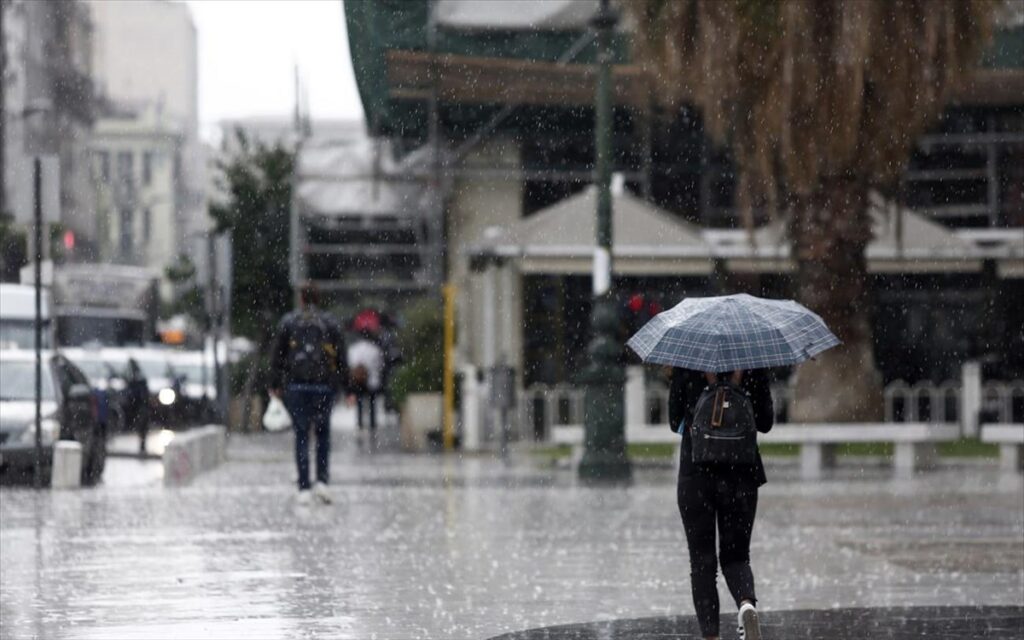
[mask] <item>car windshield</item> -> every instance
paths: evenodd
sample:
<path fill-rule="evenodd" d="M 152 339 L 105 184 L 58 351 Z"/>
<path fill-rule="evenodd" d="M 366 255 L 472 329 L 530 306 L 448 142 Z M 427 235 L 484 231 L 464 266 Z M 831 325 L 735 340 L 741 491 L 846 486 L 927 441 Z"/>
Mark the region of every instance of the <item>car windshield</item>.
<path fill-rule="evenodd" d="M 201 384 L 203 383 L 212 384 L 213 380 L 212 374 L 207 368 L 204 372 L 204 366 L 197 364 L 186 364 L 188 365 L 175 364 L 174 368 L 176 375 L 183 377 L 189 383 Z"/>
<path fill-rule="evenodd" d="M 0 362 L 0 401 L 16 401 L 33 400 L 35 396 L 35 363 L 31 361 Z M 42 400 L 54 400 L 53 381 L 48 369 L 44 363 L 42 381 Z"/>
<path fill-rule="evenodd" d="M 143 358 L 135 358 L 147 379 L 168 378 L 170 375 L 169 364 L 165 359 Z"/>

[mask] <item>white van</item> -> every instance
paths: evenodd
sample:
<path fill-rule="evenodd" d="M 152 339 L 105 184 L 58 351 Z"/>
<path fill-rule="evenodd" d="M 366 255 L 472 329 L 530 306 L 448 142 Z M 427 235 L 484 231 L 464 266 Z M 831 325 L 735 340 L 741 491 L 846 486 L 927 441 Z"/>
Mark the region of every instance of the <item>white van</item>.
<path fill-rule="evenodd" d="M 34 329 L 35 315 L 35 286 L 3 283 L 0 287 L 0 349 L 20 348 L 25 349 L 33 349 L 35 345 Z M 42 349 L 49 349 L 53 343 L 53 329 L 51 319 L 52 304 L 49 290 L 44 287 L 42 293 L 41 315 L 43 323 L 42 338 Z"/>

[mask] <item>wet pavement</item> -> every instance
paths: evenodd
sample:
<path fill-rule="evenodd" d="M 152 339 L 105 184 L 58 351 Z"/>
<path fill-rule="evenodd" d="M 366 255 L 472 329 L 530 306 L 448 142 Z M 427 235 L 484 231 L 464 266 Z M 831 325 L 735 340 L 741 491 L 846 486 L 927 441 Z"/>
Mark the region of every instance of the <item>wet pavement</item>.
<path fill-rule="evenodd" d="M 916 607 L 787 611 L 769 613 L 762 618 L 761 631 L 766 638 L 798 638 L 844 640 L 887 638 L 898 640 L 921 638 L 936 640 L 986 639 L 991 640 L 1018 640 L 1024 636 L 1024 606 L 1016 607 Z M 674 616 L 552 627 L 502 635 L 492 640 L 662 640 L 700 637 L 696 620 L 691 616 Z M 724 632 L 726 638 L 735 636 Z"/>
<path fill-rule="evenodd" d="M 303 507 L 295 504 L 289 435 L 232 437 L 228 463 L 181 489 L 162 488 L 158 461 L 111 459 L 104 485 L 88 490 L 43 492 L 12 488 L 0 489 L 0 638 L 237 638 L 478 639 L 545 626 L 691 614 L 687 561 L 671 470 L 641 471 L 631 488 L 600 489 L 577 485 L 572 472 L 540 469 L 520 459 L 508 467 L 491 458 L 362 454 L 339 432 L 332 464 L 334 505 Z M 884 616 L 846 617 L 835 609 L 922 606 L 1020 605 L 1024 600 L 1024 484 L 1019 478 L 1006 482 L 992 466 L 949 468 L 908 481 L 891 481 L 879 468 L 847 469 L 839 478 L 812 484 L 795 481 L 795 468 L 769 466 L 770 483 L 762 491 L 752 551 L 761 605 L 768 621 L 786 621 L 789 609 L 819 611 L 801 629 L 843 628 L 849 637 L 888 637 L 866 629 Z M 731 607 L 723 606 L 723 630 L 733 629 Z M 971 620 L 962 611 L 946 609 L 946 620 Z M 810 637 L 845 637 L 815 632 Z"/>

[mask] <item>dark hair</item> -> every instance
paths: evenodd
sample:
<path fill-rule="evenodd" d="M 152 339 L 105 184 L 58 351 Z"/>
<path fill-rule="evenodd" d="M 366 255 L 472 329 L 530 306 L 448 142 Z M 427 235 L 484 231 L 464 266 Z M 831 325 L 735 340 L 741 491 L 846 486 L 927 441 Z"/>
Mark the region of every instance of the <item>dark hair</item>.
<path fill-rule="evenodd" d="M 305 305 L 318 305 L 320 301 L 319 291 L 313 282 L 306 282 L 301 286 L 299 294 L 301 303 Z"/>

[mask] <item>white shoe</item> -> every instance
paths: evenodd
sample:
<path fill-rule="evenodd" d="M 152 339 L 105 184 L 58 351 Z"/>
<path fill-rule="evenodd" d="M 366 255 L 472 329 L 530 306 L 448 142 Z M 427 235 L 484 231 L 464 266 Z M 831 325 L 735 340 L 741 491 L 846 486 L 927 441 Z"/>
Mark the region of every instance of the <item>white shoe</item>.
<path fill-rule="evenodd" d="M 747 603 L 743 603 L 739 609 L 738 618 L 738 630 L 741 640 L 762 640 L 762 636 L 760 628 L 758 613 L 753 604 Z"/>
<path fill-rule="evenodd" d="M 296 504 L 300 506 L 307 506 L 311 504 L 312 500 L 312 496 L 311 491 L 307 489 L 303 489 L 298 491 L 296 498 Z"/>
<path fill-rule="evenodd" d="M 313 494 L 322 504 L 332 504 L 332 499 L 328 487 L 324 482 L 316 482 L 313 488 Z"/>

